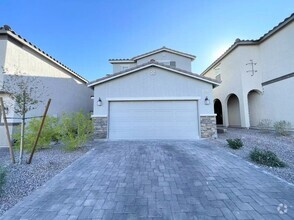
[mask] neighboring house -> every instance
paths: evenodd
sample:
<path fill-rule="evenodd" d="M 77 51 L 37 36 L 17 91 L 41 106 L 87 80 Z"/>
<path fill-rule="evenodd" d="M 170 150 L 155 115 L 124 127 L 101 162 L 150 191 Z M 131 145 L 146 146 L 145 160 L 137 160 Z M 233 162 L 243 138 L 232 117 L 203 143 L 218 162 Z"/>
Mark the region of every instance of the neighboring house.
<path fill-rule="evenodd" d="M 221 80 L 221 85 L 213 90 L 215 111 L 217 115 L 217 124 L 228 126 L 233 126 L 249 128 L 250 127 L 256 127 L 261 119 L 271 119 L 273 122 L 283 120 L 289 121 L 294 127 L 294 98 L 293 100 L 294 87 L 294 14 L 293 14 L 257 40 L 241 40 L 237 39 L 233 45 L 221 56 L 206 69 L 201 75 Z"/>
<path fill-rule="evenodd" d="M 7 72 L 7 74 L 0 70 L 0 89 L 4 80 L 3 76 L 8 78 L 10 74 L 14 74 L 18 72 L 27 77 L 37 77 L 45 87 L 45 91 L 39 91 L 44 93 L 43 99 L 44 103 L 34 110 L 29 112 L 27 116 L 39 116 L 43 114 L 47 100 L 51 97 L 52 101 L 48 113 L 51 116 L 60 116 L 64 113 L 76 112 L 81 110 L 87 113 L 92 112 L 92 102 L 91 97 L 93 94 L 93 90 L 87 87 L 87 80 L 44 52 L 28 41 L 15 33 L 9 26 L 6 25 L 0 29 L 0 68 L 4 68 Z M 7 146 L 7 142 L 4 128 L 2 115 L 0 115 L 0 146 Z M 8 119 L 10 130 L 10 132 L 13 132 L 13 125 L 19 124 L 19 120 Z M 15 116 L 12 108 L 6 109 L 9 117 L 18 117 Z M 0 91 L 0 96 L 4 97 L 6 103 L 10 101 L 7 94 Z"/>
<path fill-rule="evenodd" d="M 213 99 L 212 94 L 213 87 L 218 86 L 218 81 L 192 73 L 191 70 L 191 63 L 196 57 L 192 55 L 184 53 L 164 47 L 135 57 L 131 59 L 111 59 L 110 62 L 113 66 L 114 73 L 96 80 L 88 84 L 89 88 L 94 88 L 94 107 L 93 118 L 95 125 L 95 139 L 197 139 L 201 137 L 205 138 L 217 136 L 216 132 L 215 115 L 213 111 L 213 104 L 208 102 Z"/>

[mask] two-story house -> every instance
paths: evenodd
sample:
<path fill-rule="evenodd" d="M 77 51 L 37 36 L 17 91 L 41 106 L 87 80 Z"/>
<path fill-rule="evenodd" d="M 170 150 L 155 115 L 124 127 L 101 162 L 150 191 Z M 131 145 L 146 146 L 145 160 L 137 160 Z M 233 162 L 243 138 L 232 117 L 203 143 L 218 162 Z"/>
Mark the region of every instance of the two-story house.
<path fill-rule="evenodd" d="M 0 88 L 1 88 L 6 79 L 16 74 L 29 78 L 33 78 L 42 85 L 39 92 L 42 96 L 41 99 L 45 102 L 32 111 L 28 112 L 27 117 L 40 116 L 43 114 L 46 102 L 49 98 L 53 99 L 47 115 L 59 117 L 64 113 L 76 112 L 82 110 L 86 113 L 92 112 L 92 102 L 91 97 L 93 94 L 93 90 L 87 87 L 87 80 L 51 56 L 46 53 L 30 42 L 14 32 L 9 26 L 6 25 L 0 28 Z M 9 118 L 8 123 L 9 125 L 10 133 L 13 133 L 14 126 L 19 124 L 20 120 L 18 119 L 10 119 L 20 116 L 14 114 L 13 106 L 7 105 L 5 108 Z M 0 146 L 6 146 L 8 145 L 3 122 L 3 118 L 0 112 Z M 0 97 L 3 97 L 6 103 L 13 103 L 9 96 L 2 91 L 0 91 Z M 2 68 L 6 71 L 4 75 Z"/>
<path fill-rule="evenodd" d="M 95 138 L 100 139 L 195 139 L 202 137 L 216 137 L 216 129 L 215 116 L 212 102 L 213 98 L 212 93 L 212 89 L 219 85 L 218 81 L 192 73 L 191 70 L 191 63 L 196 57 L 192 55 L 163 47 L 162 48 L 128 59 L 111 59 L 110 62 L 113 66 L 113 73 L 89 83 L 88 86 L 94 89 L 94 95 L 93 118 L 95 126 Z"/>
<path fill-rule="evenodd" d="M 215 112 L 217 115 L 217 124 L 227 126 L 246 127 L 244 128 L 256 127 L 262 119 L 269 119 L 273 122 L 285 120 L 291 123 L 294 128 L 294 98 L 293 100 L 294 87 L 294 14 L 293 14 L 267 33 L 257 40 L 243 40 L 237 39 L 233 45 L 221 56 L 206 69 L 201 75 L 221 80 L 221 85 L 213 90 Z"/>

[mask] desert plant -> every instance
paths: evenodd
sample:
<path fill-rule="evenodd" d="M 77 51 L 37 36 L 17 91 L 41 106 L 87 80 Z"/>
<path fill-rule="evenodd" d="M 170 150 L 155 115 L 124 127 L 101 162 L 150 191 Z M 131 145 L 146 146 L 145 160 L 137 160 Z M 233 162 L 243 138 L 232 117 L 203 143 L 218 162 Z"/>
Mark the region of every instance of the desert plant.
<path fill-rule="evenodd" d="M 235 139 L 228 139 L 226 140 L 228 144 L 229 147 L 233 149 L 240 149 L 243 145 L 243 143 L 241 139 L 237 138 Z"/>
<path fill-rule="evenodd" d="M 257 126 L 262 132 L 266 132 L 265 133 L 270 131 L 270 127 L 272 126 L 272 120 L 268 119 L 262 119 Z"/>
<path fill-rule="evenodd" d="M 3 186 L 5 182 L 6 173 L 4 169 L 5 168 L 0 167 L 0 194 L 1 194 L 3 187 Z"/>
<path fill-rule="evenodd" d="M 41 135 L 38 142 L 37 149 L 48 148 L 50 147 L 50 143 L 54 141 L 54 142 L 58 142 L 59 138 L 60 140 L 59 122 L 58 118 L 54 117 L 46 116 L 45 123 L 42 130 Z M 26 135 L 24 139 L 25 146 L 25 150 L 30 152 L 36 139 L 37 134 L 40 127 L 41 121 L 41 119 L 39 119 L 33 118 L 35 119 L 31 119 L 26 127 Z M 18 132 L 16 132 L 13 136 L 13 137 L 16 141 L 15 146 L 18 146 L 20 142 L 20 136 Z M 19 130 L 21 129 L 16 129 Z"/>
<path fill-rule="evenodd" d="M 250 156 L 251 160 L 259 164 L 262 164 L 267 166 L 276 167 L 284 167 L 287 165 L 282 161 L 280 160 L 274 152 L 267 150 L 263 150 L 256 148 L 250 152 Z"/>
<path fill-rule="evenodd" d="M 21 120 L 20 139 L 19 150 L 20 148 L 19 163 L 22 163 L 22 159 L 25 140 L 25 125 L 28 118 L 26 117 L 29 112 L 37 108 L 41 104 L 46 93 L 46 89 L 41 80 L 37 77 L 31 76 L 28 74 L 17 71 L 15 73 L 11 73 L 7 69 L 3 69 L 3 82 L 0 88 L 3 91 L 8 94 L 10 98 L 14 101 L 9 103 L 15 114 L 20 116 Z"/>
<path fill-rule="evenodd" d="M 291 123 L 284 120 L 280 121 L 278 121 L 274 123 L 274 128 L 277 134 L 284 136 L 290 135 L 289 134 L 290 129 L 291 131 Z"/>
<path fill-rule="evenodd" d="M 65 146 L 65 149 L 70 151 L 75 150 L 80 147 L 81 147 L 92 137 L 94 129 L 92 121 L 90 117 L 90 115 L 86 115 L 81 112 L 77 112 L 79 113 L 65 114 L 63 115 L 61 121 L 60 129 L 61 135 L 61 140 Z"/>

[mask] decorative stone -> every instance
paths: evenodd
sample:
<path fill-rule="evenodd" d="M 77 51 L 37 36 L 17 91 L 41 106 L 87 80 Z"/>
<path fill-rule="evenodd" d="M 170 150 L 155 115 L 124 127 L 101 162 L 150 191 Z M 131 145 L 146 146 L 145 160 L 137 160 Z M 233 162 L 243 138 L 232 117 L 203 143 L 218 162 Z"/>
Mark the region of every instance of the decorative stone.
<path fill-rule="evenodd" d="M 93 119 L 94 129 L 94 139 L 106 139 L 107 137 L 107 130 L 108 118 L 106 117 L 93 117 L 95 118 L 91 118 Z"/>
<path fill-rule="evenodd" d="M 200 120 L 201 134 L 201 138 L 217 138 L 217 134 L 216 117 L 214 116 L 200 116 Z"/>

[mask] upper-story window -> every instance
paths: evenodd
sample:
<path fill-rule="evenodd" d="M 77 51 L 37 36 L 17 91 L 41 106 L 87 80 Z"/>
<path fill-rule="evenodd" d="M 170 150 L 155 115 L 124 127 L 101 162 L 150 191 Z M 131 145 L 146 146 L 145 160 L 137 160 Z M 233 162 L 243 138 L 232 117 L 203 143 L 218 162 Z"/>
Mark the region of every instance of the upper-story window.
<path fill-rule="evenodd" d="M 176 61 L 164 60 L 158 60 L 159 63 L 165 65 L 171 66 L 172 67 L 176 67 Z"/>
<path fill-rule="evenodd" d="M 129 65 L 121 65 L 121 70 L 123 71 L 129 69 Z"/>
<path fill-rule="evenodd" d="M 220 65 L 219 65 L 215 67 L 214 70 L 215 79 L 219 81 L 221 81 L 221 72 Z"/>

